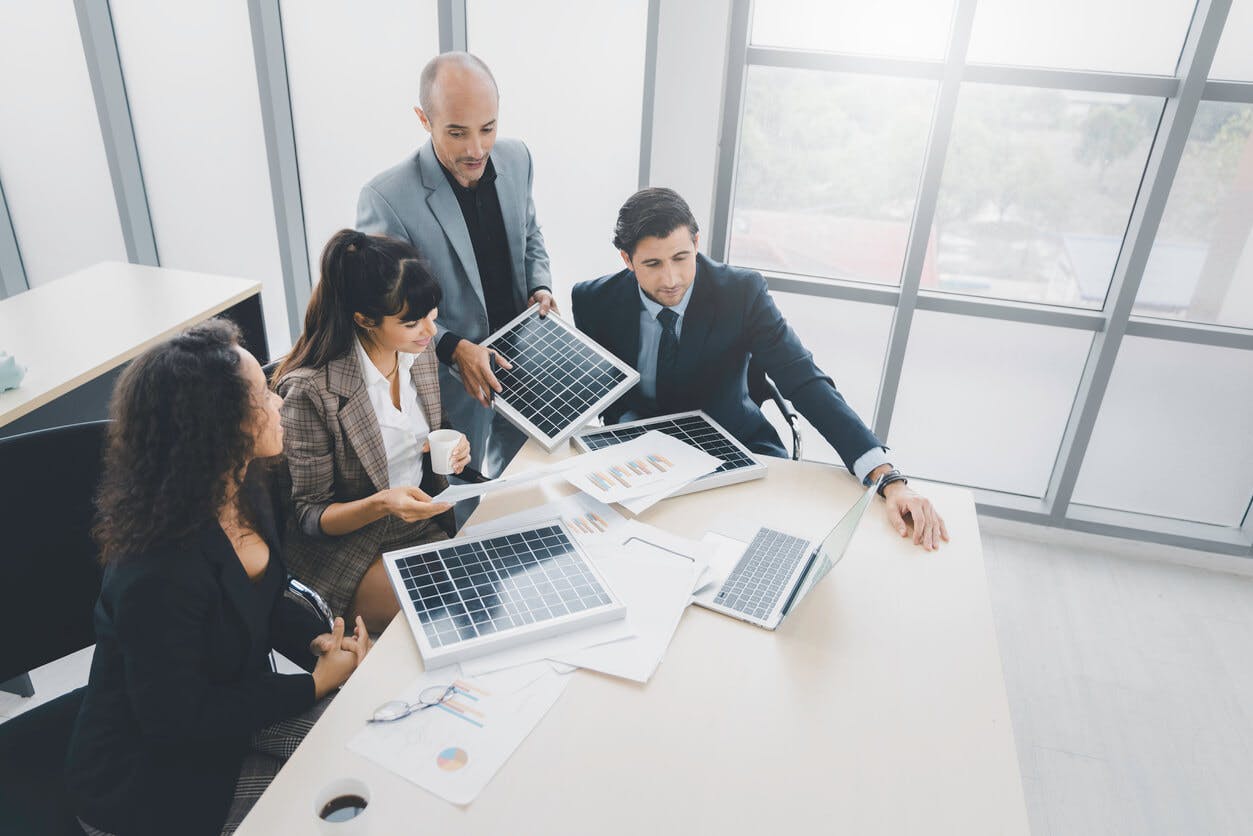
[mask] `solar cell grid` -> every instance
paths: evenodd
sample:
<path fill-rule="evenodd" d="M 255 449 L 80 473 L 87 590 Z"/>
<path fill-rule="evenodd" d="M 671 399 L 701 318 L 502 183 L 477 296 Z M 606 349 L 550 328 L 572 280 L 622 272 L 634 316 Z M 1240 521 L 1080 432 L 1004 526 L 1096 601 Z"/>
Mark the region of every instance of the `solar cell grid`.
<path fill-rule="evenodd" d="M 599 431 L 582 434 L 580 438 L 591 449 L 595 450 L 634 439 L 651 430 L 657 430 L 677 438 L 723 460 L 723 464 L 713 473 L 721 473 L 758 464 L 700 415 L 689 415 L 672 419 L 649 422 L 645 424 L 623 427 L 608 427 Z"/>
<path fill-rule="evenodd" d="M 500 402 L 516 413 L 516 417 L 505 410 L 506 415 L 517 422 L 519 418 L 544 437 L 543 441 L 557 443 L 563 435 L 584 424 L 633 383 L 637 376 L 603 353 L 553 315 L 541 318 L 531 310 L 486 342 L 498 350 L 512 363 L 512 369 L 498 369 L 495 374 L 504 391 L 497 396 Z"/>
<path fill-rule="evenodd" d="M 397 558 L 396 565 L 427 640 L 435 648 L 600 607 L 612 603 L 609 595 L 585 564 L 562 529 L 555 525 Z"/>

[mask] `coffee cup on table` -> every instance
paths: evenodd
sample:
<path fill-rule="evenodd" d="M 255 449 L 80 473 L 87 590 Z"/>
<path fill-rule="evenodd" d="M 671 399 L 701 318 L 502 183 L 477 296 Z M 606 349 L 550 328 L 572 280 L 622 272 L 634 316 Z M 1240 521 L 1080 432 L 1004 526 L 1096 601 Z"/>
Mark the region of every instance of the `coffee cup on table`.
<path fill-rule="evenodd" d="M 315 796 L 314 812 L 319 828 L 319 833 L 329 836 L 366 836 L 370 831 L 371 817 L 368 808 L 370 797 L 369 788 L 364 782 L 354 778 L 341 778 L 326 785 Z"/>
<path fill-rule="evenodd" d="M 447 429 L 435 430 L 429 435 L 430 455 L 433 469 L 436 474 L 449 475 L 454 473 L 452 462 L 453 454 L 462 437 L 461 433 L 455 430 Z"/>

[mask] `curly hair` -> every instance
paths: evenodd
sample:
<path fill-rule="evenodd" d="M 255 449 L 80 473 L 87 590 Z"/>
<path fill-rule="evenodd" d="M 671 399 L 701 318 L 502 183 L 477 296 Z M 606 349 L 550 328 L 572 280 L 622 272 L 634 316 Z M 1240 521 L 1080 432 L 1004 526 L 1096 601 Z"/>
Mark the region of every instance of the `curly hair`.
<path fill-rule="evenodd" d="M 215 319 L 193 327 L 140 355 L 120 375 L 110 404 L 111 423 L 105 447 L 103 475 L 97 496 L 97 515 L 93 531 L 103 563 L 111 563 L 181 539 L 216 517 L 227 501 L 229 485 L 242 483 L 255 444 L 248 428 L 255 406 L 248 382 L 241 373 L 238 328 L 228 320 Z M 255 518 L 243 491 L 237 493 L 240 517 L 251 524 Z"/>

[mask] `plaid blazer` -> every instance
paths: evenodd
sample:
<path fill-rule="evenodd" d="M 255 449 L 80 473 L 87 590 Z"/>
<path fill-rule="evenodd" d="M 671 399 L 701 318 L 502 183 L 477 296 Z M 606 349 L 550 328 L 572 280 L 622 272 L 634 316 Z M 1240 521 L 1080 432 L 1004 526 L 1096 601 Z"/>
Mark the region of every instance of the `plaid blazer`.
<path fill-rule="evenodd" d="M 321 515 L 330 504 L 361 499 L 390 487 L 385 446 L 355 350 L 319 368 L 299 368 L 284 375 L 275 388 L 285 399 L 281 410 L 285 453 L 290 473 L 293 510 L 287 526 L 284 559 L 291 572 L 323 596 L 335 615 L 345 613 L 365 572 L 383 549 L 443 539 L 456 531 L 451 511 L 429 520 L 407 523 L 390 515 L 342 537 L 326 535 L 320 528 Z M 411 376 L 427 422 L 433 429 L 443 426 L 436 356 L 432 350 L 420 354 L 412 365 Z M 447 479 L 433 472 L 428 455 L 424 457 L 423 490 L 432 495 L 447 487 Z"/>

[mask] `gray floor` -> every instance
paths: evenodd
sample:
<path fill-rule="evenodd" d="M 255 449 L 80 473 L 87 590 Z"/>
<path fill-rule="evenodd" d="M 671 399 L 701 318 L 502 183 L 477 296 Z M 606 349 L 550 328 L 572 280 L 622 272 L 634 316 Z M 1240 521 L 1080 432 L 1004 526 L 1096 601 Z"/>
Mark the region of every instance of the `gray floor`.
<path fill-rule="evenodd" d="M 989 520 L 984 523 L 984 550 L 1029 816 L 1034 836 L 1097 834 L 1253 834 L 1253 687 L 1253 562 L 1051 531 Z M 37 696 L 27 701 L 0 692 L 0 721 L 85 682 L 90 661 L 89 649 L 33 673 Z"/>

